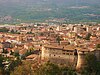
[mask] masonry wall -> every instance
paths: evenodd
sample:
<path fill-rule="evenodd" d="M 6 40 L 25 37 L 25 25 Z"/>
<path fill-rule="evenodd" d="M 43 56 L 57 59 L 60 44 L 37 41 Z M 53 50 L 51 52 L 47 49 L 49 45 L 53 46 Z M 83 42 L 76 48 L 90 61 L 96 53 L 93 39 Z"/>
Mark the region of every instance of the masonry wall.
<path fill-rule="evenodd" d="M 65 50 L 67 51 L 59 50 L 51 49 L 47 48 L 49 49 L 45 48 L 42 48 L 42 57 L 41 55 L 42 59 L 42 60 L 46 60 L 51 62 L 54 63 L 60 64 L 64 65 L 75 66 L 77 62 L 77 56 L 74 55 L 73 51 L 69 50 L 70 51 Z"/>
<path fill-rule="evenodd" d="M 54 49 L 44 48 L 43 46 L 42 51 L 42 57 L 41 55 L 42 59 L 43 60 L 50 61 L 50 62 L 64 65 L 72 66 L 76 67 L 77 70 L 80 70 L 86 66 L 86 64 L 85 55 L 89 52 L 87 51 L 77 51 L 78 55 L 76 55 L 75 57 L 74 52 L 73 50 L 64 50 L 66 51 Z M 94 52 L 90 52 L 96 55 L 98 61 L 100 61 L 100 50 L 95 50 Z"/>
<path fill-rule="evenodd" d="M 85 53 L 81 51 L 78 52 L 78 57 L 76 69 L 79 70 L 85 67 L 86 63 L 85 58 L 86 53 Z"/>

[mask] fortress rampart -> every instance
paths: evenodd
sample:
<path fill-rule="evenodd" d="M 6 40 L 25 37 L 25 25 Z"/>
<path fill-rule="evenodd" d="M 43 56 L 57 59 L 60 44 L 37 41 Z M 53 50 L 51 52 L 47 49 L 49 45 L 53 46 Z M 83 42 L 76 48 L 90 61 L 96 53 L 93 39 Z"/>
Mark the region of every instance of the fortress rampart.
<path fill-rule="evenodd" d="M 42 60 L 46 60 L 54 63 L 60 64 L 64 64 L 69 65 L 69 62 L 72 66 L 76 67 L 77 70 L 79 70 L 85 67 L 86 63 L 85 56 L 87 53 L 92 53 L 96 56 L 98 61 L 100 61 L 100 50 L 96 50 L 90 51 L 85 49 L 81 50 L 76 49 L 72 48 L 74 49 L 70 48 L 66 48 L 68 49 L 62 48 L 48 47 L 46 47 L 46 46 L 42 48 L 42 52 L 41 57 Z"/>

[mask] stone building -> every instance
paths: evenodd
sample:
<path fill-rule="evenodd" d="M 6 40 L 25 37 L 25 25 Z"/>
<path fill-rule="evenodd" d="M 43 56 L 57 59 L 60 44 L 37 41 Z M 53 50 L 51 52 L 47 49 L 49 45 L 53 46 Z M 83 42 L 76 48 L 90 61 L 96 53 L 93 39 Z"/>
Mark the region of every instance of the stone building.
<path fill-rule="evenodd" d="M 42 57 L 41 55 L 42 59 L 42 60 L 49 61 L 53 63 L 55 63 L 63 65 L 70 65 L 75 66 L 77 61 L 75 60 L 77 60 L 77 56 L 75 55 L 77 55 L 77 51 L 74 46 L 71 46 L 69 45 L 65 47 L 61 46 L 57 46 L 45 45 L 47 46 L 43 46 L 42 49 Z"/>
<path fill-rule="evenodd" d="M 72 66 L 78 70 L 79 70 L 85 67 L 86 65 L 85 55 L 89 53 L 93 53 L 97 58 L 98 61 L 100 61 L 100 50 L 94 50 L 96 49 L 90 50 L 87 48 L 79 48 L 74 46 L 68 45 L 65 47 L 61 46 L 57 45 L 59 46 L 49 45 L 45 45 L 47 46 L 43 46 L 42 49 L 41 59 L 45 61 L 50 61 L 50 62 L 62 65 L 67 65 L 65 66 L 69 65 L 67 66 Z"/>

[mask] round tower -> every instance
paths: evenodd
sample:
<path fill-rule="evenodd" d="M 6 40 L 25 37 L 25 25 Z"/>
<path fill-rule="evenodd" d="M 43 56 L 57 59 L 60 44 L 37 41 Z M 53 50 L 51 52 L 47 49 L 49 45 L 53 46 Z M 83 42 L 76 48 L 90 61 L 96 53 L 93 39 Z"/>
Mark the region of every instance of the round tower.
<path fill-rule="evenodd" d="M 80 70 L 86 66 L 85 55 L 89 52 L 87 51 L 78 51 L 78 58 L 76 68 L 78 70 Z"/>

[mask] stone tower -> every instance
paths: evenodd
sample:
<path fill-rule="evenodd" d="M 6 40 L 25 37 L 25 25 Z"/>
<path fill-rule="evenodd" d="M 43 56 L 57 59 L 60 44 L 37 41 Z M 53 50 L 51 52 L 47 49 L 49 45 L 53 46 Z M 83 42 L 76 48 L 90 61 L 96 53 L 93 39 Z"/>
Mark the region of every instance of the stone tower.
<path fill-rule="evenodd" d="M 86 66 L 85 55 L 90 51 L 83 50 L 85 51 L 82 50 L 81 52 L 79 49 L 78 54 L 78 58 L 76 68 L 78 70 L 80 70 Z"/>

